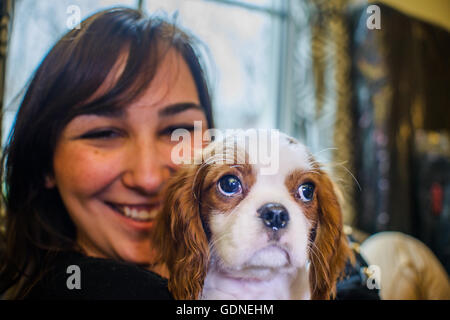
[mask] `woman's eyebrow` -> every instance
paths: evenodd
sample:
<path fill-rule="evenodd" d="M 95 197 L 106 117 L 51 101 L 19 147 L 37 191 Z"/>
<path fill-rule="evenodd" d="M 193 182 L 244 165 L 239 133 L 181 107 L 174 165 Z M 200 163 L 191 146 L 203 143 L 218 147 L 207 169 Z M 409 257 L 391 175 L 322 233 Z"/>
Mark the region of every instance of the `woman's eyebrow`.
<path fill-rule="evenodd" d="M 185 111 L 190 109 L 194 109 L 198 110 L 203 111 L 203 110 L 200 105 L 199 105 L 195 103 L 189 103 L 191 102 L 187 103 L 178 103 L 170 105 L 169 105 L 158 111 L 159 118 L 160 117 L 165 117 L 174 115 Z"/>
<path fill-rule="evenodd" d="M 83 111 L 77 116 L 96 116 L 101 117 L 116 118 L 120 118 L 125 116 L 126 114 L 126 109 L 124 108 L 116 108 L 118 107 L 113 108 L 109 107 L 103 107 L 92 111 L 91 110 L 87 111 Z"/>

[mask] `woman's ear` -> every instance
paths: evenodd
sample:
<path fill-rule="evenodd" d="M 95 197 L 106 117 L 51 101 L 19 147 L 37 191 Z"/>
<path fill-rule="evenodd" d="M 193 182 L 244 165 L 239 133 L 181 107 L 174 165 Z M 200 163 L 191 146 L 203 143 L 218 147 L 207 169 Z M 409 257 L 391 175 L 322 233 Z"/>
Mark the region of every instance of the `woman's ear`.
<path fill-rule="evenodd" d="M 209 251 L 208 241 L 202 223 L 200 213 L 200 203 L 201 183 L 202 179 L 198 177 L 197 166 L 182 167 L 169 181 L 164 192 L 163 208 L 157 219 L 152 241 L 159 253 L 159 257 L 168 267 L 170 274 L 168 285 L 170 291 L 175 299 L 185 300 L 190 299 L 199 299 L 208 267 Z"/>
<path fill-rule="evenodd" d="M 311 299 L 329 299 L 335 296 L 337 281 L 344 271 L 347 260 L 353 261 L 353 254 L 348 245 L 347 239 L 343 229 L 343 217 L 338 197 L 335 187 L 330 179 L 324 172 L 320 171 L 320 180 L 318 188 L 318 214 L 317 221 L 316 236 L 310 250 L 309 258 L 311 262 L 309 278 L 310 276 Z"/>

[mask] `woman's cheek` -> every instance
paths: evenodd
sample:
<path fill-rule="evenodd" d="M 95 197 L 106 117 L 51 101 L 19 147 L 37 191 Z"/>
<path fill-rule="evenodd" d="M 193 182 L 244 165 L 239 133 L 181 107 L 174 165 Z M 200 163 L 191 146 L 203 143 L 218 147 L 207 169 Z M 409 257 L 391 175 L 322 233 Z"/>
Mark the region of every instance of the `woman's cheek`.
<path fill-rule="evenodd" d="M 86 193 L 95 192 L 114 180 L 114 176 L 118 174 L 120 163 L 118 155 L 111 152 L 100 151 L 89 147 L 67 146 L 61 153 L 56 155 L 55 162 L 55 176 L 57 184 L 64 185 L 71 184 L 77 189 Z"/>
<path fill-rule="evenodd" d="M 182 163 L 192 163 L 196 153 L 200 152 L 208 145 L 209 141 L 203 139 L 203 138 L 207 129 L 203 129 L 201 133 L 192 133 L 187 137 L 183 137 L 173 141 L 169 138 L 160 139 L 158 148 L 158 152 L 164 164 L 176 170 Z"/>
<path fill-rule="evenodd" d="M 173 169 L 177 169 L 181 163 L 186 157 L 186 151 L 190 149 L 188 144 L 187 146 L 185 139 L 181 139 L 178 141 L 172 141 L 167 137 L 163 137 L 157 142 L 157 146 L 156 151 L 159 157 L 160 164 Z"/>

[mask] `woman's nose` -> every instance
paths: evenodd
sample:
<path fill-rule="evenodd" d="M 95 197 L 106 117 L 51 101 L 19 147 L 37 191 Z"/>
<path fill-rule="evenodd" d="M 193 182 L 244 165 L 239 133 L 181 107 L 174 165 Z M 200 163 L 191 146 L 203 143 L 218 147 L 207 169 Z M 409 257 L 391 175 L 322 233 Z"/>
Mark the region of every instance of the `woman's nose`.
<path fill-rule="evenodd" d="M 132 148 L 132 151 L 127 153 L 126 159 L 124 159 L 126 169 L 122 178 L 124 183 L 127 187 L 135 189 L 142 193 L 151 194 L 159 192 L 163 184 L 170 177 L 171 170 L 165 163 L 162 158 L 163 156 L 157 152 L 156 148 L 142 145 L 137 145 Z"/>

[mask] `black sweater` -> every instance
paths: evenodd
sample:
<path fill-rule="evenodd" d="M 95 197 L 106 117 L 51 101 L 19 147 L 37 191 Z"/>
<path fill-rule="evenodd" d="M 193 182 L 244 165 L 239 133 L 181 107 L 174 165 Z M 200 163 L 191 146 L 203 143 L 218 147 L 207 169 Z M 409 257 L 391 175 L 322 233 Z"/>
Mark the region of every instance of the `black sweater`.
<path fill-rule="evenodd" d="M 76 252 L 60 254 L 54 266 L 32 290 L 26 299 L 54 299 L 101 300 L 105 299 L 112 300 L 172 300 L 173 298 L 167 288 L 168 280 L 154 273 L 133 264 L 114 260 L 88 257 Z M 379 299 L 379 290 L 370 290 L 366 285 L 367 279 L 361 271 L 368 265 L 356 251 L 356 265 L 347 264 L 345 278 L 337 283 L 337 300 Z M 67 268 L 73 264 L 79 267 L 81 288 L 70 290 L 67 285 L 68 280 L 73 275 L 73 271 L 68 273 Z"/>
<path fill-rule="evenodd" d="M 76 252 L 60 254 L 51 270 L 34 286 L 26 298 L 29 299 L 40 299 L 44 300 L 53 299 L 57 299 L 68 300 L 72 299 L 101 300 L 105 299 L 118 300 L 162 300 L 173 299 L 167 287 L 167 279 L 163 278 L 157 274 L 130 263 L 108 259 L 104 259 L 88 257 Z M 79 274 L 79 280 L 80 288 L 73 288 L 75 274 Z M 68 267 L 73 265 L 79 267 L 79 273 Z"/>

